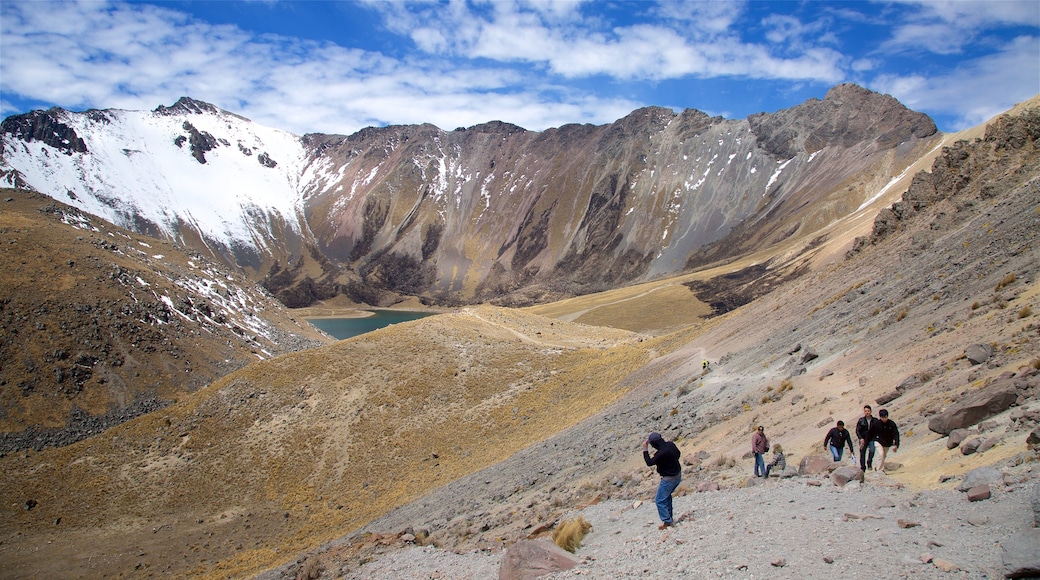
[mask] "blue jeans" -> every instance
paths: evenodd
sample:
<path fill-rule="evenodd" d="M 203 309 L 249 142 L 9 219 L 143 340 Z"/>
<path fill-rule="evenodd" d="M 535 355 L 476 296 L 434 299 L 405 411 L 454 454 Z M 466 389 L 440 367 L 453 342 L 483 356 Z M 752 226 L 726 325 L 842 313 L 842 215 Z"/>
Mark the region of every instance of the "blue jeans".
<path fill-rule="evenodd" d="M 841 461 L 844 447 L 840 447 L 836 448 L 834 445 L 830 445 L 828 446 L 833 458 L 833 461 L 837 462 Z"/>
<path fill-rule="evenodd" d="M 755 452 L 754 455 L 755 462 L 754 467 L 754 475 L 757 477 L 766 477 L 765 465 L 762 453 Z"/>
<path fill-rule="evenodd" d="M 672 494 L 681 482 L 681 474 L 673 479 L 661 479 L 655 498 L 655 503 L 657 507 L 660 519 L 664 523 L 669 524 L 673 524 L 673 509 Z"/>

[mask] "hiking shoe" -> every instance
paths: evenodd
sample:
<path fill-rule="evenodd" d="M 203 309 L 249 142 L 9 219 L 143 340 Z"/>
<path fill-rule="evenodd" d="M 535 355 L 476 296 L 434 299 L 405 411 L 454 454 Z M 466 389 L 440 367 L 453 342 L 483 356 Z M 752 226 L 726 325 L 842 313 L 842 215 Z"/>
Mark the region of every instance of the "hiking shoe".
<path fill-rule="evenodd" d="M 663 523 L 658 526 L 659 531 L 660 530 L 664 530 L 673 526 L 673 524 L 671 523 Z"/>

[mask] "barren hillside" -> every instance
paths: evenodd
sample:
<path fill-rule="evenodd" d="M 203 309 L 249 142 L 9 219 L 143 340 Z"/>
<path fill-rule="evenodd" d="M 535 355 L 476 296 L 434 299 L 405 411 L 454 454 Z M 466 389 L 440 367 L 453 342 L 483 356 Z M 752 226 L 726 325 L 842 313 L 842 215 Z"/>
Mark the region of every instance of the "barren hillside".
<path fill-rule="evenodd" d="M 0 559 L 8 576 L 246 577 L 267 570 L 265 577 L 334 577 L 410 540 L 449 549 L 498 551 L 519 539 L 545 533 L 570 510 L 609 498 L 648 499 L 654 483 L 637 450 L 651 429 L 678 441 L 687 459 L 687 488 L 706 479 L 728 488 L 746 485 L 751 463 L 743 458 L 752 425 L 762 422 L 773 440 L 785 444 L 792 464 L 819 450 L 826 424 L 856 417 L 862 404 L 894 391 L 888 405 L 905 436 L 890 479 L 905 486 L 950 487 L 938 475 L 958 475 L 977 465 L 1035 462 L 1025 442 L 1032 416 L 1013 413 L 1038 409 L 1040 270 L 1040 106 L 1035 105 L 998 121 L 979 140 L 954 143 L 938 152 L 930 175 L 915 177 L 902 200 L 869 227 L 847 226 L 864 236 L 854 247 L 839 223 L 831 236 L 791 241 L 784 252 L 705 270 L 687 278 L 527 311 L 475 307 L 392 327 L 361 337 L 252 364 L 168 406 L 65 448 L 17 452 L 0 458 Z M 926 427 L 930 417 L 996 381 L 1010 381 L 1022 401 L 974 429 L 996 444 L 983 454 L 963 455 Z M 990 345 L 991 356 L 975 365 L 963 353 L 972 344 Z M 709 373 L 700 371 L 703 358 L 713 362 Z"/>

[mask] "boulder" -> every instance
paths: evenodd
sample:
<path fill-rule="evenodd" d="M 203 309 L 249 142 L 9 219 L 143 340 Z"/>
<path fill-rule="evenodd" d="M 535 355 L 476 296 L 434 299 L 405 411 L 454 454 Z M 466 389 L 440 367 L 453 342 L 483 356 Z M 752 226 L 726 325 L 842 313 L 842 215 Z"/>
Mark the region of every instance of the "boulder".
<path fill-rule="evenodd" d="M 956 404 L 942 413 L 929 420 L 928 427 L 931 431 L 944 435 L 948 435 L 954 430 L 968 427 L 976 424 L 1007 409 L 1017 401 L 1018 391 L 1008 379 L 995 382 L 990 386 L 964 401 Z"/>
<path fill-rule="evenodd" d="M 877 397 L 875 401 L 877 405 L 884 405 L 900 397 L 902 393 L 896 390 L 883 394 Z"/>
<path fill-rule="evenodd" d="M 983 453 L 987 451 L 993 447 L 1002 440 L 1000 436 L 996 436 L 985 439 L 977 449 L 977 453 Z"/>
<path fill-rule="evenodd" d="M 964 441 L 971 433 L 968 429 L 955 429 L 949 433 L 948 440 L 946 445 L 948 449 L 954 449 Z"/>
<path fill-rule="evenodd" d="M 864 472 L 857 467 L 846 466 L 836 468 L 831 474 L 831 480 L 836 486 L 841 487 L 845 486 L 850 481 L 856 480 L 862 483 L 864 480 Z"/>
<path fill-rule="evenodd" d="M 1036 549 L 1040 544 L 1040 528 L 1031 528 L 1019 532 L 1001 542 L 1005 578 L 1034 578 L 1040 576 L 1040 549 Z"/>
<path fill-rule="evenodd" d="M 999 483 L 1003 481 L 1003 474 L 999 469 L 992 467 L 980 467 L 965 474 L 963 482 L 957 486 L 956 490 L 964 492 L 974 487 L 981 485 L 986 485 Z"/>
<path fill-rule="evenodd" d="M 992 355 L 992 349 L 989 345 L 983 344 L 974 344 L 968 346 L 965 350 L 965 357 L 974 365 L 980 364 L 988 360 Z"/>
<path fill-rule="evenodd" d="M 991 498 L 991 491 L 989 485 L 980 485 L 970 488 L 967 492 L 967 497 L 969 501 L 974 502 L 985 500 Z"/>
<path fill-rule="evenodd" d="M 528 580 L 556 572 L 569 570 L 578 564 L 579 560 L 547 538 L 541 538 L 532 540 L 522 540 L 514 544 L 504 553 L 499 571 L 499 580 Z"/>
<path fill-rule="evenodd" d="M 833 462 L 831 457 L 822 455 L 807 455 L 800 460 L 798 471 L 798 475 L 814 475 L 822 473 L 831 469 Z"/>
<path fill-rule="evenodd" d="M 980 437 L 976 437 L 965 442 L 960 446 L 960 450 L 963 455 L 969 455 L 974 454 L 982 443 L 982 439 Z"/>
<path fill-rule="evenodd" d="M 696 491 L 698 492 L 719 491 L 720 487 L 719 484 L 713 481 L 702 481 L 697 484 Z"/>
<path fill-rule="evenodd" d="M 809 347 L 804 350 L 801 360 L 802 364 L 807 363 L 817 358 L 818 358 L 818 353 L 811 347 Z"/>

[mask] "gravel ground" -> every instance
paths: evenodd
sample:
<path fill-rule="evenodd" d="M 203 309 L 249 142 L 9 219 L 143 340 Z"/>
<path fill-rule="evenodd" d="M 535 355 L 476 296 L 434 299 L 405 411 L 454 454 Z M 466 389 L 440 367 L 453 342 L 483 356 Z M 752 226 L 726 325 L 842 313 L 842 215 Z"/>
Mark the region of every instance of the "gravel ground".
<path fill-rule="evenodd" d="M 548 580 L 570 578 L 672 578 L 679 576 L 742 578 L 1003 578 L 1001 541 L 1034 523 L 1030 495 L 1038 474 L 1027 470 L 1025 475 L 1009 478 L 1016 483 L 994 485 L 991 499 L 970 503 L 964 493 L 948 490 L 909 491 L 882 474 L 869 473 L 864 484 L 854 482 L 840 489 L 821 477 L 777 478 L 753 487 L 691 494 L 675 499 L 675 512 L 682 520 L 672 529 L 660 532 L 653 500 L 630 502 L 612 500 L 573 512 L 568 517 L 584 516 L 594 527 L 575 555 L 583 562 L 571 570 L 542 577 Z M 473 551 L 460 554 L 427 546 L 398 550 L 347 574 L 346 578 L 414 579 L 419 578 L 461 579 L 496 578 L 503 551 Z"/>

